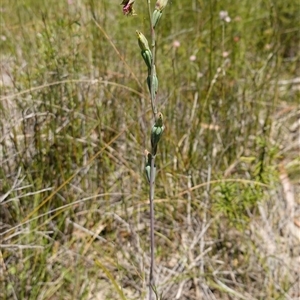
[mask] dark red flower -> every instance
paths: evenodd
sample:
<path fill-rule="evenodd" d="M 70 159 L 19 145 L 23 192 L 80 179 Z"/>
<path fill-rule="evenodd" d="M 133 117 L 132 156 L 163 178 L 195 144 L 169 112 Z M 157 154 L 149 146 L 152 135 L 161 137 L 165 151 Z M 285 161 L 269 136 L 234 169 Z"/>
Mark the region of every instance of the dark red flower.
<path fill-rule="evenodd" d="M 133 8 L 133 3 L 134 5 L 135 0 L 123 0 L 121 4 L 122 6 L 123 4 L 123 11 L 124 15 L 135 15 L 135 12 Z"/>

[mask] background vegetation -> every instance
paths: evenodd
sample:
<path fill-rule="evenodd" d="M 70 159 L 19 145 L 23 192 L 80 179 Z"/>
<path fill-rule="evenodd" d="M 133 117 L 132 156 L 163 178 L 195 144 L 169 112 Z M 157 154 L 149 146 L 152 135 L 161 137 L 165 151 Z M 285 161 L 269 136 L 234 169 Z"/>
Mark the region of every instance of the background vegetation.
<path fill-rule="evenodd" d="M 65 1 L 1 0 L 0 143 L 0 299 L 144 299 L 149 265 L 149 231 L 148 188 L 144 174 L 144 149 L 150 147 L 149 134 L 152 124 L 150 103 L 145 78 L 146 71 L 135 36 L 136 28 L 149 37 L 146 1 L 137 0 L 135 4 L 136 17 L 122 16 L 122 8 L 117 1 L 73 0 Z M 158 31 L 157 68 L 160 87 L 159 102 L 164 115 L 166 128 L 156 161 L 158 170 L 156 186 L 156 260 L 159 293 L 163 299 L 297 299 L 300 295 L 299 280 L 300 260 L 299 137 L 300 97 L 299 30 L 300 6 L 297 0 L 274 1 L 270 0 L 220 1 L 185 0 L 169 2 Z M 221 20 L 220 11 L 227 11 L 229 18 Z"/>

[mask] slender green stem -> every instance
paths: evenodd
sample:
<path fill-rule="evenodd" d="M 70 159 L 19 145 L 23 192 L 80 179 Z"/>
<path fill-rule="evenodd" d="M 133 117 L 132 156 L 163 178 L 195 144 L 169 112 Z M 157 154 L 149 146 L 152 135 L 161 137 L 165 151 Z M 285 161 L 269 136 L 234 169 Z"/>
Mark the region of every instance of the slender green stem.
<path fill-rule="evenodd" d="M 155 271 L 154 252 L 155 248 L 154 237 L 154 188 L 155 180 L 154 176 L 155 156 L 152 152 L 151 158 L 150 181 L 149 201 L 150 203 L 150 253 L 151 251 L 150 258 L 150 263 L 149 286 L 149 300 L 153 300 L 153 291 L 155 294 Z M 151 98 L 151 105 L 154 118 L 155 119 L 157 113 L 157 109 L 155 101 L 156 97 L 155 89 L 153 85 L 153 79 L 155 68 L 155 31 L 152 25 L 151 0 L 147 0 L 148 6 L 149 17 L 151 34 L 151 45 L 152 57 L 150 79 L 150 84 L 151 90 L 150 94 Z"/>
<path fill-rule="evenodd" d="M 152 300 L 152 296 L 155 286 L 155 275 L 154 270 L 155 272 L 154 253 L 155 246 L 154 239 L 154 179 L 154 172 L 155 160 L 155 156 L 151 155 L 151 159 L 150 180 L 150 189 L 149 193 L 150 207 L 150 253 L 151 251 L 150 258 L 150 266 L 149 287 L 149 300 Z"/>
<path fill-rule="evenodd" d="M 148 4 L 148 8 L 150 24 L 151 36 L 151 47 L 152 57 L 151 70 L 150 77 L 151 97 L 151 102 L 152 110 L 154 117 L 155 117 L 157 113 L 156 98 L 155 90 L 153 86 L 153 79 L 155 67 L 156 49 L 156 38 L 155 31 L 152 25 L 152 20 L 151 5 L 150 0 L 147 0 Z"/>

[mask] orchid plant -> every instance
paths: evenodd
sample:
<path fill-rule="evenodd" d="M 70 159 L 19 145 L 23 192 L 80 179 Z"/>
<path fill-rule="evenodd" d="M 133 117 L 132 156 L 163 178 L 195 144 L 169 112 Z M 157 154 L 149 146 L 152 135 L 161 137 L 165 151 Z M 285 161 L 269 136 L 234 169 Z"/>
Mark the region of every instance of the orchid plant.
<path fill-rule="evenodd" d="M 150 136 L 151 148 L 151 152 L 145 149 L 145 169 L 147 181 L 149 185 L 150 218 L 150 264 L 149 287 L 149 300 L 153 300 L 153 294 L 158 298 L 155 280 L 154 247 L 154 189 L 156 170 L 155 160 L 159 143 L 165 128 L 163 121 L 163 115 L 157 108 L 158 79 L 157 76 L 155 62 L 155 57 L 156 37 L 155 33 L 164 10 L 169 0 L 157 0 L 153 13 L 151 10 L 151 5 L 150 0 L 147 0 L 149 12 L 149 17 L 151 37 L 151 49 L 147 39 L 143 33 L 137 30 L 136 33 L 142 57 L 147 67 L 147 74 L 146 81 L 148 86 L 154 122 L 152 127 Z M 131 16 L 136 14 L 133 8 L 135 0 L 123 0 L 122 2 L 124 15 Z"/>

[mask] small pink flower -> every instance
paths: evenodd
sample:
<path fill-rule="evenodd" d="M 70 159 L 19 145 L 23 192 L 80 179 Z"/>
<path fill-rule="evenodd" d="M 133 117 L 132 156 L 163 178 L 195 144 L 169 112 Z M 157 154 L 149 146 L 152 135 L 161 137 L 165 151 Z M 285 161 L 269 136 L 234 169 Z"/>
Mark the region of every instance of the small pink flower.
<path fill-rule="evenodd" d="M 180 46 L 180 42 L 177 40 L 176 39 L 173 43 L 173 47 L 175 48 L 179 48 Z"/>
<path fill-rule="evenodd" d="M 270 44 L 266 44 L 265 47 L 266 50 L 270 50 L 272 47 L 272 45 Z"/>
<path fill-rule="evenodd" d="M 223 58 L 225 58 L 229 56 L 229 52 L 228 51 L 224 51 L 222 54 Z"/>
<path fill-rule="evenodd" d="M 240 37 L 238 36 L 236 36 L 233 38 L 234 42 L 239 42 L 240 41 Z"/>
<path fill-rule="evenodd" d="M 203 77 L 205 75 L 203 73 L 199 72 L 198 71 L 197 76 L 198 79 Z"/>
<path fill-rule="evenodd" d="M 196 60 L 196 56 L 195 55 L 191 55 L 189 59 L 192 63 L 193 62 Z"/>
<path fill-rule="evenodd" d="M 123 11 L 124 15 L 135 15 L 135 10 L 134 12 L 133 5 L 135 0 L 123 0 L 121 4 L 122 6 L 123 4 Z"/>
<path fill-rule="evenodd" d="M 231 22 L 231 19 L 227 11 L 220 11 L 219 16 L 220 19 L 228 23 Z"/>

